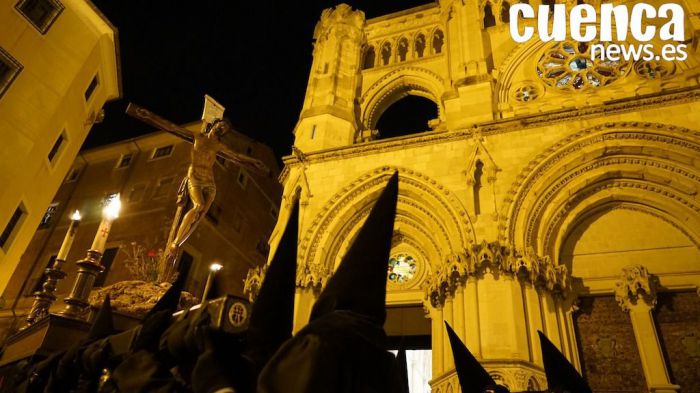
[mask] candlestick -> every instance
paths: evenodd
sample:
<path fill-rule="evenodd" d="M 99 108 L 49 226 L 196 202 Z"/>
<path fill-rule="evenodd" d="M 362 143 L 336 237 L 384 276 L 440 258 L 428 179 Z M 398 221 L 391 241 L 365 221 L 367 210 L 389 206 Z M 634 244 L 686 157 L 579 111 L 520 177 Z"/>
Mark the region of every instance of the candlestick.
<path fill-rule="evenodd" d="M 222 269 L 222 265 L 218 263 L 212 263 L 209 268 L 209 272 L 202 297 L 201 303 L 203 306 L 206 302 L 207 297 L 212 285 L 214 277 L 218 271 Z"/>
<path fill-rule="evenodd" d="M 87 252 L 86 258 L 77 262 L 76 265 L 79 267 L 73 287 L 68 297 L 64 299 L 66 306 L 61 314 L 68 317 L 81 320 L 86 318 L 89 305 L 88 298 L 98 274 L 102 273 L 104 269 L 100 262 L 105 248 L 107 238 L 111 229 L 112 222 L 118 217 L 121 204 L 118 193 L 107 203 L 103 210 L 103 218 L 91 247 Z"/>
<path fill-rule="evenodd" d="M 119 194 L 116 194 L 105 206 L 103 210 L 103 217 L 90 249 L 103 254 L 105 248 L 107 239 L 111 229 L 112 223 L 119 215 L 121 204 Z"/>
<path fill-rule="evenodd" d="M 55 293 L 58 283 L 61 279 L 65 278 L 66 274 L 62 269 L 74 240 L 81 217 L 80 213 L 77 209 L 71 216 L 71 221 L 67 232 L 57 256 L 54 261 L 53 265 L 47 268 L 44 273 L 46 278 L 42 286 L 42 290 L 35 294 L 35 300 L 29 313 L 26 320 L 28 326 L 48 316 L 50 307 L 56 299 Z"/>

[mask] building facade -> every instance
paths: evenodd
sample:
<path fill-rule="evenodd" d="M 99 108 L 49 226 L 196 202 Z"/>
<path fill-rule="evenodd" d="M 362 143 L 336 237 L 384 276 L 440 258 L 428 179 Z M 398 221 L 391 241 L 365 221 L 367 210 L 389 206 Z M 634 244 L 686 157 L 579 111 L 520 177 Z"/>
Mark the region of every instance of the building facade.
<path fill-rule="evenodd" d="M 97 279 L 96 286 L 100 287 L 122 281 L 138 279 L 129 265 L 139 256 L 144 258 L 155 257 L 164 249 L 176 209 L 178 190 L 190 164 L 191 144 L 167 132 L 157 132 L 145 136 L 81 152 L 45 213 L 3 296 L 9 304 L 17 299 L 16 314 L 25 315 L 33 300 L 32 294 L 41 288 L 43 273 L 56 256 L 69 225 L 71 213 L 78 209 L 83 217 L 64 268 L 68 276 L 59 283 L 52 311 L 60 311 L 65 305 L 61 300 L 70 292 L 77 270 L 75 262 L 85 257 L 100 222 L 103 202 L 118 192 L 122 202 L 121 215 L 114 221 L 101 263 L 106 269 Z M 264 162 L 273 171 L 268 177 L 252 174 L 229 162 L 217 160 L 214 170 L 217 188 L 215 201 L 206 216 L 184 246 L 182 258 L 192 261 L 186 283 L 186 290 L 200 297 L 212 262 L 223 264 L 218 281 L 218 293 L 242 294 L 243 280 L 248 269 L 264 264 L 268 253 L 267 241 L 276 221 L 281 191 L 277 178 L 280 171 L 270 148 L 234 131 L 236 148 Z M 199 131 L 200 121 L 184 127 Z"/>
<path fill-rule="evenodd" d="M 66 175 L 91 127 L 100 117 L 101 110 L 105 102 L 120 97 L 120 88 L 117 31 L 88 0 L 8 0 L 0 3 L 0 134 L 2 138 L 0 145 L 0 253 L 0 293 L 4 291 L 48 205 Z"/>
<path fill-rule="evenodd" d="M 313 61 L 301 116 L 295 130 L 294 155 L 287 157 L 281 178 L 284 188 L 279 222 L 271 240 L 276 242 L 294 200 L 299 198 L 301 205 L 295 330 L 305 325 L 316 295 L 331 275 L 389 176 L 398 170 L 400 183 L 387 298 L 389 336 L 427 337 L 432 354 L 432 392 L 443 393 L 460 391 L 443 322 L 448 321 L 496 380 L 513 390 L 540 390 L 546 387 L 537 331 L 543 331 L 581 371 L 595 391 L 663 392 L 699 390 L 700 272 L 700 98 L 697 44 L 700 2 L 684 0 L 689 56 L 684 62 L 590 60 L 590 47 L 571 41 L 542 43 L 537 37 L 519 45 L 510 38 L 507 1 L 441 1 L 372 19 L 344 4 L 323 12 L 314 32 Z M 432 100 L 439 114 L 419 133 L 385 140 L 375 126 L 386 109 L 409 94 Z"/>

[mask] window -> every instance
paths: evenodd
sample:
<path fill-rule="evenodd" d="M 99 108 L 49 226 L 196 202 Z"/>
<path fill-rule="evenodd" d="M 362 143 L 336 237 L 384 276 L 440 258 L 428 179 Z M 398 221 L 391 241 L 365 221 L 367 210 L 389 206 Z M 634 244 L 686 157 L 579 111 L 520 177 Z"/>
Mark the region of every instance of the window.
<path fill-rule="evenodd" d="M 216 161 L 221 167 L 226 168 L 226 159 L 225 159 L 221 156 L 217 155 L 216 157 Z"/>
<path fill-rule="evenodd" d="M 425 49 L 425 36 L 421 33 L 419 33 L 416 37 L 414 46 L 415 50 L 416 57 L 421 58 L 423 57 Z"/>
<path fill-rule="evenodd" d="M 247 184 L 248 178 L 247 174 L 245 173 L 243 169 L 241 169 L 238 176 L 237 180 L 239 185 L 244 189 L 245 189 Z"/>
<path fill-rule="evenodd" d="M 474 175 L 473 192 L 473 200 L 475 212 L 477 216 L 481 214 L 480 207 L 480 190 L 482 186 L 483 164 L 479 159 L 475 165 Z"/>
<path fill-rule="evenodd" d="M 39 225 L 39 229 L 43 229 L 49 227 L 57 211 L 58 205 L 59 207 L 59 202 L 54 202 L 50 204 L 41 220 Z"/>
<path fill-rule="evenodd" d="M 11 241 L 13 236 L 16 232 L 17 227 L 22 219 L 25 215 L 25 210 L 22 203 L 16 209 L 8 221 L 4 229 L 0 235 L 0 248 L 5 248 Z"/>
<path fill-rule="evenodd" d="M 504 1 L 501 6 L 501 21 L 504 23 L 509 23 L 510 21 L 509 17 L 510 17 L 509 13 L 510 5 L 508 2 Z"/>
<path fill-rule="evenodd" d="M 78 178 L 80 174 L 80 169 L 78 168 L 72 168 L 66 178 L 65 182 L 68 183 L 75 182 Z"/>
<path fill-rule="evenodd" d="M 365 51 L 363 61 L 363 69 L 370 69 L 374 67 L 375 61 L 376 56 L 374 47 L 373 46 L 369 46 Z"/>
<path fill-rule="evenodd" d="M 154 195 L 153 196 L 154 198 L 158 198 L 166 196 L 171 188 L 174 181 L 174 177 L 167 177 L 169 178 L 164 178 L 159 180 L 154 191 Z"/>
<path fill-rule="evenodd" d="M 129 167 L 131 163 L 133 158 L 133 154 L 132 153 L 128 153 L 121 156 L 121 157 L 118 161 L 116 168 L 118 169 L 123 168 Z"/>
<path fill-rule="evenodd" d="M 496 24 L 496 20 L 494 14 L 493 14 L 491 5 L 487 3 L 484 7 L 484 20 L 483 18 L 484 29 L 495 26 Z"/>
<path fill-rule="evenodd" d="M 220 217 L 222 209 L 217 205 L 213 203 L 212 203 L 206 214 L 206 217 L 214 224 L 218 224 L 219 222 Z"/>
<path fill-rule="evenodd" d="M 50 163 L 54 163 L 56 158 L 58 154 L 61 150 L 64 144 L 65 138 L 66 140 L 65 134 L 63 131 L 58 137 L 55 142 L 48 154 L 47 157 Z"/>
<path fill-rule="evenodd" d="M 0 97 L 2 97 L 12 83 L 23 68 L 21 64 L 8 53 L 0 47 Z"/>
<path fill-rule="evenodd" d="M 104 286 L 108 274 L 116 256 L 119 249 L 118 247 L 113 247 L 105 250 L 101 259 L 100 263 L 104 268 L 103 272 L 97 275 L 94 282 L 94 287 L 100 287 Z"/>
<path fill-rule="evenodd" d="M 56 0 L 20 0 L 15 7 L 40 33 L 45 34 L 56 19 L 63 9 L 63 5 Z"/>
<path fill-rule="evenodd" d="M 85 94 L 85 100 L 87 103 L 92 96 L 99 84 L 99 79 L 97 73 L 93 78 L 90 83 L 86 89 Z"/>
<path fill-rule="evenodd" d="M 151 159 L 155 159 L 167 157 L 171 155 L 173 150 L 173 145 L 166 145 L 168 146 L 164 146 L 154 149 Z"/>
<path fill-rule="evenodd" d="M 409 44 L 407 39 L 405 38 L 401 38 L 398 43 L 397 50 L 398 55 L 400 63 L 401 62 L 406 61 L 407 56 L 409 48 Z"/>
<path fill-rule="evenodd" d="M 387 42 L 382 45 L 381 51 L 382 65 L 388 65 L 392 54 L 392 51 L 391 44 Z"/>
<path fill-rule="evenodd" d="M 442 48 L 444 44 L 444 33 L 439 29 L 435 30 L 435 31 L 433 35 L 432 46 L 435 54 L 438 54 L 442 52 Z"/>

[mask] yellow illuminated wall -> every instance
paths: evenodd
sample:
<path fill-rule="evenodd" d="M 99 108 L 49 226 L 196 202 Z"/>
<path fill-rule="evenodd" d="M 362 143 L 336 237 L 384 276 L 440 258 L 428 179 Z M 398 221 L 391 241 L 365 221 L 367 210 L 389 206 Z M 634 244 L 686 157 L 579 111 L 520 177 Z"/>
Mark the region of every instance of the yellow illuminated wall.
<path fill-rule="evenodd" d="M 4 290 L 24 251 L 31 239 L 46 209 L 66 174 L 105 102 L 119 97 L 120 90 L 117 31 L 88 0 L 45 0 L 37 2 L 7 0 L 0 2 L 0 57 L 11 66 L 12 78 L 5 78 L 0 95 L 0 224 L 0 232 L 4 233 L 0 248 L 0 292 Z M 50 7 L 55 11 L 42 18 L 34 20 L 24 15 L 37 15 L 27 8 L 34 3 Z"/>

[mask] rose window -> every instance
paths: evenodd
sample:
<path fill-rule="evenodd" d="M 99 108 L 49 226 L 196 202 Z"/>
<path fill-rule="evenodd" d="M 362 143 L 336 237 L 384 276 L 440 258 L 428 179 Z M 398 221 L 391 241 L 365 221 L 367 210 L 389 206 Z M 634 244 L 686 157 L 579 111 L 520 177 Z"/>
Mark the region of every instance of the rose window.
<path fill-rule="evenodd" d="M 624 61 L 618 61 L 595 59 L 591 59 L 589 43 L 565 42 L 556 43 L 542 55 L 537 65 L 537 73 L 548 85 L 565 90 L 581 90 L 609 85 L 613 82 L 627 73 L 628 69 L 628 63 Z"/>
<path fill-rule="evenodd" d="M 417 262 L 413 257 L 407 254 L 398 254 L 398 255 L 391 257 L 388 264 L 388 280 L 397 284 L 403 284 L 411 280 L 415 275 L 417 271 Z"/>

